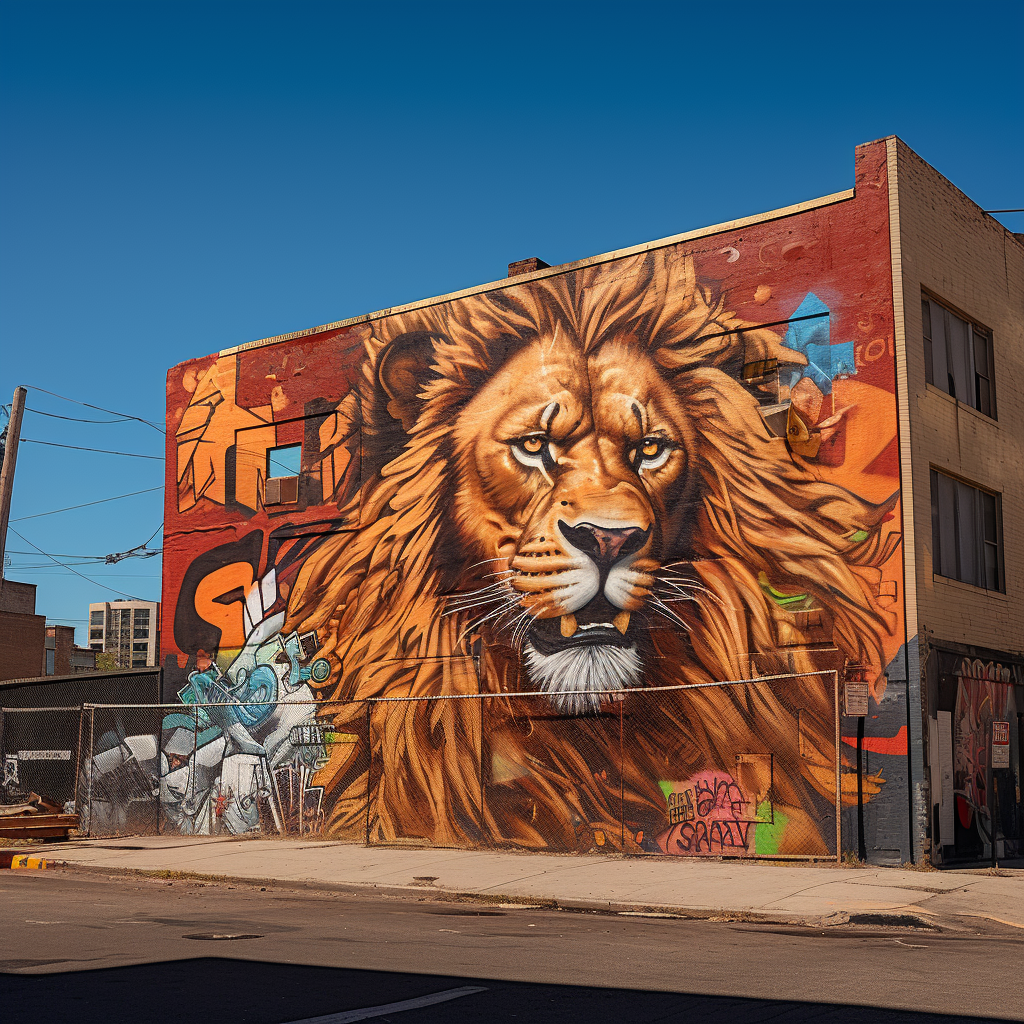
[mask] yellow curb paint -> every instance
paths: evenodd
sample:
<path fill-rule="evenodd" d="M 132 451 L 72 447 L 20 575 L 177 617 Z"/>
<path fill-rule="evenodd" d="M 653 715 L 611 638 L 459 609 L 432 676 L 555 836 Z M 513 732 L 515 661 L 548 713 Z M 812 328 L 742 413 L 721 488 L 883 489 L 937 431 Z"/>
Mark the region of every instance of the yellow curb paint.
<path fill-rule="evenodd" d="M 33 857 L 26 855 L 13 857 L 10 865 L 11 869 L 34 869 L 39 870 L 48 868 L 47 862 L 44 858 Z"/>

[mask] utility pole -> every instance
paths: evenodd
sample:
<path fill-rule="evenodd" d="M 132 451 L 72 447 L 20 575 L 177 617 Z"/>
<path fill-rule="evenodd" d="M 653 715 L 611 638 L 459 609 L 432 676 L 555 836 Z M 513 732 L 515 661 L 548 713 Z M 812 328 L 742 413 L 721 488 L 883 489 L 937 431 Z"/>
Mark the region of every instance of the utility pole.
<path fill-rule="evenodd" d="M 7 432 L 6 444 L 0 476 L 0 581 L 2 581 L 10 509 L 22 420 L 27 392 L 25 388 L 20 386 L 15 389 Z"/>

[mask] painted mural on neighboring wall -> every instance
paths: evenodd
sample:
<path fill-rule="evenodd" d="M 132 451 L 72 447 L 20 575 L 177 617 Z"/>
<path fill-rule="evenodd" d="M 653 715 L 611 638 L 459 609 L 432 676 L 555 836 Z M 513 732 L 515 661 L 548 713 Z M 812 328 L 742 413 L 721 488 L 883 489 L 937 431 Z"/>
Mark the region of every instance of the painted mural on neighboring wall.
<path fill-rule="evenodd" d="M 165 548 L 165 669 L 182 707 L 163 718 L 158 775 L 165 825 L 188 833 L 311 830 L 373 841 L 721 855 L 834 854 L 837 756 L 844 804 L 856 799 L 848 748 L 837 750 L 833 671 L 868 673 L 875 701 L 883 699 L 886 667 L 904 642 L 892 319 L 884 146 L 858 150 L 858 196 L 794 216 L 416 309 L 178 366 L 168 376 L 168 496 Z M 698 687 L 755 676 L 780 677 L 761 683 Z M 872 778 L 868 797 L 884 798 L 886 778 Z M 446 698 L 372 703 L 370 698 Z"/>
<path fill-rule="evenodd" d="M 991 846 L 994 820 L 997 824 L 996 837 L 1003 840 L 1005 856 L 1018 853 L 1020 839 L 1017 814 L 1019 780 L 1014 769 L 1020 765 L 1018 746 L 1018 712 L 1014 690 L 1021 680 L 1020 667 L 962 657 L 956 664 L 956 701 L 952 721 L 953 757 L 954 846 L 958 853 L 982 855 Z M 1006 734 L 1013 751 L 1010 762 L 1013 767 L 993 771 L 990 753 L 992 722 L 1006 723 Z"/>

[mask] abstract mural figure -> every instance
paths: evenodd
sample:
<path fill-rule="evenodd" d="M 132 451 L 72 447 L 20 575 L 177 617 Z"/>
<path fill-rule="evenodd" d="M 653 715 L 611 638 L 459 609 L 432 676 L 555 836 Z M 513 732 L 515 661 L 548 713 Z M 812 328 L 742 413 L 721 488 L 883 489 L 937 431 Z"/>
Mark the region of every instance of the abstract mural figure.
<path fill-rule="evenodd" d="M 327 760 L 322 732 L 315 722 L 309 679 L 326 680 L 330 667 L 324 659 L 308 661 L 318 645 L 315 633 L 282 635 L 283 612 L 265 617 L 251 627 L 245 646 L 223 674 L 211 660 L 202 671 L 193 671 L 178 696 L 185 705 L 194 705 L 194 711 L 168 714 L 163 721 L 161 802 L 169 822 L 186 834 L 210 834 L 222 831 L 238 834 L 261 829 L 260 809 L 266 807 L 277 832 L 306 827 L 320 815 L 321 790 L 308 784 L 311 777 Z M 297 804 L 284 798 L 278 779 L 282 772 L 298 772 L 300 782 Z M 256 587 L 273 591 L 273 573 Z"/>

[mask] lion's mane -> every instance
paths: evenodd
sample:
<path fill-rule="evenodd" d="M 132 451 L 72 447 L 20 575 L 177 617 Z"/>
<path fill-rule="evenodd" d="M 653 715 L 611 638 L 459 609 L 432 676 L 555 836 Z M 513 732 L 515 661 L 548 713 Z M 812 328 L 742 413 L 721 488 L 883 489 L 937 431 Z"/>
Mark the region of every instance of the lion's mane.
<path fill-rule="evenodd" d="M 478 585 L 484 570 L 465 564 L 450 514 L 457 477 L 449 431 L 464 404 L 517 347 L 560 326 L 591 352 L 612 337 L 644 348 L 692 413 L 700 438 L 690 462 L 694 482 L 680 556 L 691 564 L 700 600 L 672 605 L 687 629 L 653 629 L 645 679 L 650 686 L 717 681 L 841 668 L 848 661 L 883 669 L 883 637 L 894 628 L 872 598 L 871 579 L 892 548 L 879 529 L 896 499 L 877 506 L 820 479 L 763 425 L 756 399 L 740 380 L 744 363 L 767 358 L 803 363 L 772 331 L 747 326 L 696 280 L 692 259 L 664 251 L 525 283 L 385 318 L 374 326 L 358 394 L 363 480 L 340 517 L 360 528 L 334 535 L 307 559 L 289 597 L 289 628 L 317 629 L 336 670 L 322 693 L 321 718 L 356 742 L 336 743 L 317 781 L 325 781 L 332 831 L 384 841 L 407 837 L 446 845 L 501 844 L 569 849 L 590 848 L 597 833 L 609 847 L 650 848 L 651 831 L 667 827 L 661 780 L 682 780 L 705 767 L 733 771 L 739 753 L 774 754 L 771 799 L 812 820 L 833 814 L 835 734 L 831 676 L 811 676 L 752 686 L 628 692 L 617 713 L 595 718 L 558 717 L 542 699 L 511 696 L 530 687 L 515 658 L 483 628 L 464 636 L 471 614 L 445 614 L 448 594 Z M 405 422 L 380 385 L 377 367 L 389 344 L 411 337 L 428 337 L 435 357 L 420 389 L 418 415 Z M 761 587 L 765 575 L 780 591 L 806 593 L 831 627 L 835 645 L 782 650 L 776 634 L 777 609 Z M 368 698 L 453 697 L 494 692 L 491 698 L 366 703 Z"/>

